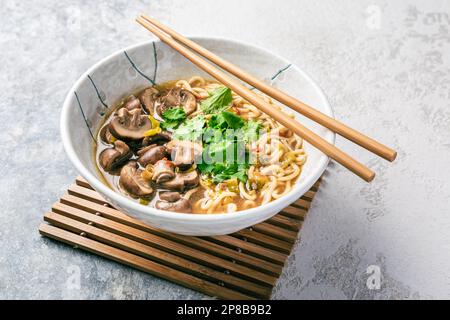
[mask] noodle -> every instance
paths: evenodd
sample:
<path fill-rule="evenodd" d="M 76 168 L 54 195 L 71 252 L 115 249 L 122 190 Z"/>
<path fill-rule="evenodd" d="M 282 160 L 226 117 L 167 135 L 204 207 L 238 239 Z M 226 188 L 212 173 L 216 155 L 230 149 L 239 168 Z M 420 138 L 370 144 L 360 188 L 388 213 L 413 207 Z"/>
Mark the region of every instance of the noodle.
<path fill-rule="evenodd" d="M 254 207 L 258 203 L 264 204 L 281 197 L 290 192 L 295 181 L 301 173 L 301 169 L 307 158 L 302 146 L 303 142 L 301 138 L 295 135 L 289 130 L 272 119 L 233 91 L 232 96 L 234 109 L 244 120 L 257 120 L 269 131 L 265 134 L 261 135 L 257 141 L 251 144 L 252 156 L 257 156 L 258 162 L 250 167 L 247 173 L 249 181 L 255 182 L 260 176 L 268 178 L 263 184 L 257 183 L 259 191 L 250 188 L 253 183 L 238 182 L 238 192 L 223 191 L 220 187 L 211 188 L 211 183 L 202 178 L 199 187 L 186 193 L 187 200 L 197 194 L 198 199 L 195 204 L 208 213 L 223 211 L 228 212 L 234 212 L 239 208 L 243 209 Z M 200 100 L 205 99 L 209 96 L 208 92 L 221 85 L 220 84 L 208 81 L 198 75 L 187 80 L 179 80 L 175 85 L 190 91 Z M 278 109 L 283 110 L 280 106 L 274 104 L 271 98 L 261 93 L 257 93 L 263 100 Z M 236 201 L 241 201 L 239 207 L 234 203 L 222 204 L 223 200 L 230 197 Z M 196 111 L 190 115 L 190 119 L 202 113 L 198 103 Z M 290 112 L 289 117 L 295 117 Z M 255 155 L 252 150 L 256 150 Z"/>
<path fill-rule="evenodd" d="M 247 143 L 246 147 L 250 156 L 246 173 L 246 179 L 229 179 L 217 184 L 207 175 L 200 175 L 199 185 L 195 188 L 188 190 L 181 196 L 189 201 L 194 209 L 193 212 L 204 213 L 233 212 L 251 208 L 268 203 L 273 200 L 281 198 L 291 191 L 302 171 L 303 166 L 307 160 L 307 156 L 303 148 L 303 140 L 287 128 L 283 126 L 235 93 L 231 91 L 232 105 L 229 110 L 243 119 L 257 121 L 266 130 L 253 141 Z M 207 120 L 211 120 L 212 114 L 204 114 L 200 106 L 203 100 L 209 97 L 212 90 L 222 86 L 220 83 L 210 81 L 200 76 L 195 76 L 188 79 L 182 79 L 170 83 L 169 88 L 176 87 L 188 91 L 196 97 L 196 109 L 186 117 L 192 119 L 200 115 Z M 255 93 L 277 110 L 283 111 L 280 105 L 275 104 L 271 98 L 255 90 Z M 294 113 L 288 113 L 289 117 L 294 118 Z M 118 189 L 124 193 L 119 184 Z"/>

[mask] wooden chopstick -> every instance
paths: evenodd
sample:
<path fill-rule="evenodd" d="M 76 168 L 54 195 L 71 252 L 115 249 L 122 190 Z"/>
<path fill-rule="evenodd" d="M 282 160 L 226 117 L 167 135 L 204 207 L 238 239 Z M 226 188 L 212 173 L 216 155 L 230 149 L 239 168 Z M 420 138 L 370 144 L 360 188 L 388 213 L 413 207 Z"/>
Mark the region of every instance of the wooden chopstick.
<path fill-rule="evenodd" d="M 239 95 L 281 124 L 286 127 L 334 160 L 342 165 L 369 183 L 375 176 L 374 172 L 336 147 L 332 144 L 326 141 L 294 119 L 291 118 L 285 113 L 275 109 L 246 87 L 234 80 L 212 65 L 204 60 L 187 48 L 176 41 L 157 27 L 140 17 L 136 21 L 159 38 L 168 45 L 177 51 L 201 69 L 231 89 Z"/>
<path fill-rule="evenodd" d="M 269 85 L 229 62 L 218 56 L 194 42 L 156 20 L 145 15 L 140 16 L 192 50 L 211 61 L 233 75 L 256 88 L 274 99 L 300 113 L 314 121 L 344 137 L 359 145 L 377 155 L 387 160 L 392 161 L 396 158 L 397 152 L 390 148 L 363 134 L 354 129 L 306 104 L 280 90 Z"/>

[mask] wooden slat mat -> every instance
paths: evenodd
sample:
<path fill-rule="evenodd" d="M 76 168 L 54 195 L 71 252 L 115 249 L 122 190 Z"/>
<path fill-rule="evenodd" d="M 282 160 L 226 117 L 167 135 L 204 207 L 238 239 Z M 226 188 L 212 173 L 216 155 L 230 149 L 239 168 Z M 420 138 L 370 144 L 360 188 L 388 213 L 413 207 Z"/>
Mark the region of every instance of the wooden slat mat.
<path fill-rule="evenodd" d="M 282 271 L 283 266 L 294 245 L 307 212 L 320 184 L 320 180 L 301 198 L 272 218 L 262 223 L 230 235 L 206 237 L 193 237 L 174 234 L 154 228 L 130 217 L 113 208 L 82 178 L 78 177 L 65 195 L 45 214 L 44 219 L 47 223 L 42 223 L 39 228 L 40 234 L 130 266 L 209 295 L 223 299 L 268 299 L 273 288 Z"/>

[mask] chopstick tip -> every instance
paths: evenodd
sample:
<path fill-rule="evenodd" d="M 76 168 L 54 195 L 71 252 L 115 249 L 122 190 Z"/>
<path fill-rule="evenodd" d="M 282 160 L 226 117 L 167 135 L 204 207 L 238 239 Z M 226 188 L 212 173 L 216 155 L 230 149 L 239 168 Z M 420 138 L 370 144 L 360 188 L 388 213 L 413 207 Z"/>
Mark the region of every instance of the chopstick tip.
<path fill-rule="evenodd" d="M 397 152 L 393 150 L 389 158 L 389 161 L 392 162 L 395 160 L 397 156 Z"/>
<path fill-rule="evenodd" d="M 371 182 L 373 181 L 376 175 L 375 172 L 373 172 L 365 178 L 366 181 L 370 183 Z"/>

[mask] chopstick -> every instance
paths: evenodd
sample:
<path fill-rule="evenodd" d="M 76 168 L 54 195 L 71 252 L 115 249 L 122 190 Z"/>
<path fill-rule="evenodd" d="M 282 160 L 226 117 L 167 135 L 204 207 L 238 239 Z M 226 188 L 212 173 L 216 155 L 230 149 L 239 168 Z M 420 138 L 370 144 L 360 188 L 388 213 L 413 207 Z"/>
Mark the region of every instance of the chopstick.
<path fill-rule="evenodd" d="M 269 85 L 229 62 L 197 44 L 156 20 L 145 15 L 140 16 L 189 48 L 238 78 L 251 85 L 269 96 L 327 128 L 346 138 L 377 155 L 387 160 L 392 161 L 396 158 L 396 151 L 386 146 L 329 116 L 306 104 L 280 90 Z"/>
<path fill-rule="evenodd" d="M 139 16 L 136 21 L 159 38 L 165 43 L 180 53 L 198 67 L 228 87 L 249 102 L 281 124 L 291 130 L 296 134 L 331 158 L 345 167 L 369 183 L 375 176 L 374 172 L 368 168 L 316 134 L 301 124 L 296 120 L 291 118 L 286 114 L 275 109 L 246 87 L 234 80 L 218 69 L 198 56 L 190 50 L 173 39 L 173 38 L 157 27 Z"/>

